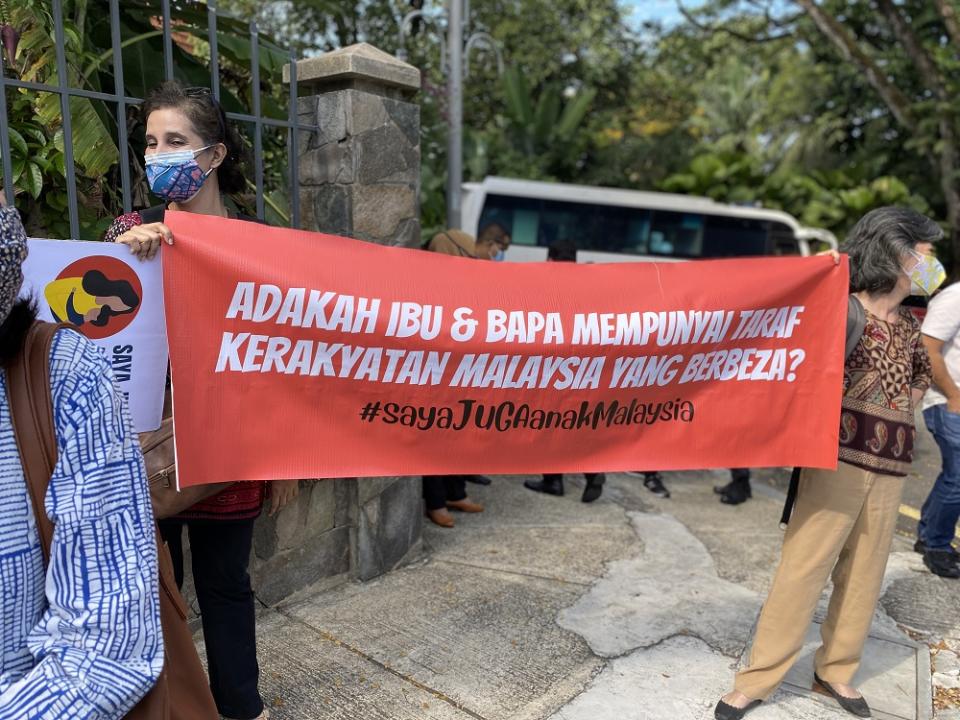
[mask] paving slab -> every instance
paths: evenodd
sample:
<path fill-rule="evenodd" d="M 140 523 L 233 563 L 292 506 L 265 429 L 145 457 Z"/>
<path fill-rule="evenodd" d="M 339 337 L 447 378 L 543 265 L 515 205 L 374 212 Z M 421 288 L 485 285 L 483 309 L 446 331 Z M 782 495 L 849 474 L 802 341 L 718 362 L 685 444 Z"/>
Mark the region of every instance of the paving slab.
<path fill-rule="evenodd" d="M 865 647 L 860 668 L 852 683 L 860 689 L 872 708 L 875 717 L 881 720 L 929 720 L 931 705 L 928 693 L 918 692 L 918 680 L 930 686 L 929 654 L 926 647 L 919 645 L 903 635 L 898 641 L 871 635 Z M 814 654 L 820 644 L 820 622 L 811 625 L 801 654 L 784 681 L 783 689 L 831 705 L 835 703 L 812 691 Z"/>
<path fill-rule="evenodd" d="M 726 469 L 712 471 L 662 473 L 664 482 L 671 492 L 671 498 L 663 499 L 655 496 L 643 487 L 641 479 L 620 474 L 610 477 L 611 499 L 634 506 L 643 511 L 671 515 L 681 522 L 703 545 L 713 558 L 717 573 L 720 578 L 743 586 L 758 593 L 766 593 L 779 560 L 783 534 L 779 527 L 783 500 L 771 498 L 755 492 L 753 500 L 736 506 L 723 505 L 712 487 L 728 483 L 731 475 Z"/>
<path fill-rule="evenodd" d="M 625 522 L 622 526 L 526 527 L 457 528 L 451 532 L 431 533 L 427 545 L 436 561 L 465 564 L 480 568 L 531 575 L 589 587 L 603 573 L 606 562 L 640 546 L 637 539 Z"/>
<path fill-rule="evenodd" d="M 553 621 L 560 609 L 573 603 L 583 591 L 582 586 L 446 563 L 434 562 L 419 567 L 396 571 L 370 584 L 352 585 L 283 606 L 281 611 L 300 622 L 443 696 L 481 718 L 495 719 L 543 716 L 543 708 L 557 708 L 582 689 L 603 664 L 580 637 L 562 629 Z"/>
<path fill-rule="evenodd" d="M 911 552 L 893 554 L 888 565 L 887 577 L 889 581 L 880 603 L 888 614 L 901 624 L 930 637 L 933 642 L 947 638 L 960 639 L 960 580 L 942 578 L 934 575 L 926 569 L 919 554 Z"/>
<path fill-rule="evenodd" d="M 729 472 L 671 473 L 664 475 L 674 497 L 664 501 L 645 491 L 639 478 L 610 474 L 602 499 L 593 504 L 581 504 L 582 476 L 567 478 L 567 495 L 559 499 L 525 490 L 521 477 L 496 477 L 490 487 L 468 485 L 469 496 L 487 505 L 486 513 L 456 516 L 457 528 L 446 530 L 427 525 L 424 536 L 427 559 L 367 583 L 310 591 L 265 611 L 259 622 L 263 693 L 281 720 L 710 720 L 716 699 L 728 690 L 780 555 L 779 496 L 756 492 L 753 501 L 733 508 L 719 504 L 711 486 L 727 482 Z M 904 594 L 935 590 L 915 554 L 898 551 L 891 556 L 882 608 L 877 613 L 862 672 L 863 689 L 883 720 L 928 720 L 921 705 L 930 705 L 929 655 L 906 637 L 898 625 L 905 617 L 925 628 L 939 607 L 955 617 L 939 620 L 944 627 L 959 621 L 945 593 L 915 603 Z M 809 644 L 783 688 L 749 717 L 759 720 L 838 720 L 847 716 L 823 697 L 810 695 L 808 674 L 818 630 L 813 626 Z M 919 699 L 910 715 L 910 693 Z M 826 594 L 816 617 L 822 620 Z"/>
<path fill-rule="evenodd" d="M 475 719 L 445 700 L 352 651 L 296 621 L 267 609 L 258 615 L 258 656 L 262 670 L 260 690 L 265 702 L 270 709 L 272 720 L 469 720 Z"/>
<path fill-rule="evenodd" d="M 526 527 L 551 526 L 568 526 L 619 525 L 625 522 L 624 509 L 608 495 L 606 488 L 600 499 L 592 503 L 581 503 L 580 498 L 584 483 L 582 475 L 565 475 L 566 494 L 562 497 L 551 496 L 526 489 L 522 483 L 531 476 L 508 475 L 494 477 L 491 485 L 483 486 L 467 482 L 466 489 L 469 497 L 485 505 L 486 512 L 475 515 L 453 513 L 457 523 L 457 528 L 495 525 L 504 527 L 513 525 Z M 440 530 L 426 523 L 430 530 Z"/>
<path fill-rule="evenodd" d="M 672 517 L 631 512 L 633 526 L 645 545 L 643 551 L 635 557 L 610 563 L 607 574 L 570 608 L 560 614 L 558 621 L 561 626 L 583 635 L 594 652 L 601 657 L 617 657 L 638 648 L 648 647 L 674 635 L 692 635 L 732 657 L 738 656 L 745 646 L 760 604 L 759 596 L 748 589 L 719 578 L 712 558 L 703 545 L 682 524 Z"/>
<path fill-rule="evenodd" d="M 696 638 L 678 637 L 672 638 L 653 648 L 636 651 L 612 661 L 585 692 L 552 716 L 550 720 L 618 720 L 622 718 L 636 718 L 640 720 L 712 720 L 716 701 L 728 691 L 733 672 L 732 661 Z M 850 717 L 838 709 L 829 708 L 814 700 L 797 697 L 787 692 L 778 692 L 763 706 L 750 713 L 750 720 L 842 720 Z"/>

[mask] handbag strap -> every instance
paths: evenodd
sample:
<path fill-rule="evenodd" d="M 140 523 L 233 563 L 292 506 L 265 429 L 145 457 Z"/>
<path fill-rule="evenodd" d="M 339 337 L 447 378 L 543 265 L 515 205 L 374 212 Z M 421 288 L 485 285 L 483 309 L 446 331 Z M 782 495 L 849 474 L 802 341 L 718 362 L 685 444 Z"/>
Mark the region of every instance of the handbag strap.
<path fill-rule="evenodd" d="M 58 457 L 53 406 L 50 384 L 50 351 L 57 331 L 70 325 L 35 322 L 28 332 L 20 353 L 7 369 L 8 391 L 14 435 L 21 459 L 24 474 L 36 521 L 45 563 L 48 563 L 53 533 L 53 524 L 45 512 L 45 497 Z"/>
<path fill-rule="evenodd" d="M 859 299 L 851 293 L 848 297 L 848 307 L 846 323 L 844 357 L 845 362 L 849 358 L 858 345 L 863 335 L 867 322 L 865 310 Z M 792 471 L 790 483 L 781 516 L 780 522 L 781 530 L 788 525 L 798 494 L 801 468 L 797 467 Z"/>
<path fill-rule="evenodd" d="M 864 332 L 867 323 L 867 319 L 864 307 L 858 298 L 851 293 L 848 297 L 848 309 L 846 325 L 845 344 L 845 360 L 849 358 L 859 343 Z"/>

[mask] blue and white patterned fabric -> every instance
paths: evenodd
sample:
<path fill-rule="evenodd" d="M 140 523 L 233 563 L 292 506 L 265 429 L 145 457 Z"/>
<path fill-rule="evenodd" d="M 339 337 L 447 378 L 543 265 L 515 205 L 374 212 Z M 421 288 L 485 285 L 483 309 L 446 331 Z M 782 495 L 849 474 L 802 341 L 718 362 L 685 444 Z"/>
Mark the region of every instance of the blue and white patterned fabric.
<path fill-rule="evenodd" d="M 125 407 L 115 386 L 108 362 L 92 344 L 74 332 L 59 331 L 51 353 L 51 384 L 60 457 L 45 500 L 46 513 L 56 524 L 47 574 L 12 428 L 5 376 L 0 372 L 0 708 L 1 720 L 121 719 L 153 686 L 163 666 L 163 648 L 159 617 L 158 574 L 153 519 L 143 461 Z"/>

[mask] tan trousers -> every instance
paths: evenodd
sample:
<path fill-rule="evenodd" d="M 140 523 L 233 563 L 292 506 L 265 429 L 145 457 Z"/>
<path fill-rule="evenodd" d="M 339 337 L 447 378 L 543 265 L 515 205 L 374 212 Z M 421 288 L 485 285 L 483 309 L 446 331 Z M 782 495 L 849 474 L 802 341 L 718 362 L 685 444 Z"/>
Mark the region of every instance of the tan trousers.
<path fill-rule="evenodd" d="M 759 620 L 747 668 L 736 675 L 735 688 L 752 699 L 766 699 L 778 686 L 798 657 L 822 592 L 831 574 L 834 586 L 827 617 L 821 628 L 822 644 L 813 661 L 818 674 L 825 682 L 850 684 L 858 668 L 879 595 L 895 528 L 905 479 L 872 473 L 841 462 L 837 471 L 805 470 L 802 475 L 796 503 L 783 543 L 780 564 Z"/>

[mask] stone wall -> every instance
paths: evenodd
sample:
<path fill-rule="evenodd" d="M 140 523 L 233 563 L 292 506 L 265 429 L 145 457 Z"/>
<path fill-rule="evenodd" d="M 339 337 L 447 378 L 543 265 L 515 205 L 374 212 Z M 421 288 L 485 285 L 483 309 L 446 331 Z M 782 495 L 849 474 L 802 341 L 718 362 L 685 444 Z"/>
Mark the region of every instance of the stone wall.
<path fill-rule="evenodd" d="M 301 134 L 302 152 L 299 173 L 303 227 L 389 245 L 414 246 L 420 244 L 419 211 L 420 139 L 419 107 L 410 97 L 419 87 L 419 72 L 368 45 L 358 45 L 303 63 L 297 74 L 314 92 L 298 101 L 300 122 L 318 126 L 318 131 Z M 332 75 L 308 64 L 321 61 L 335 65 L 341 74 Z M 359 77 L 357 67 L 350 60 L 364 61 L 364 71 L 378 76 Z M 414 72 L 397 72 L 398 66 Z"/>
<path fill-rule="evenodd" d="M 414 99 L 420 85 L 419 71 L 370 46 L 362 44 L 297 63 L 300 122 L 315 129 L 301 131 L 299 178 L 303 229 L 348 236 L 385 245 L 417 246 L 420 239 L 419 210 L 420 154 L 419 108 Z M 423 517 L 420 478 L 377 478 L 301 481 L 298 500 L 273 518 L 263 515 L 256 525 L 251 568 L 254 586 L 260 601 L 271 605 L 305 588 L 332 586 L 351 579 L 370 580 L 420 555 Z"/>

